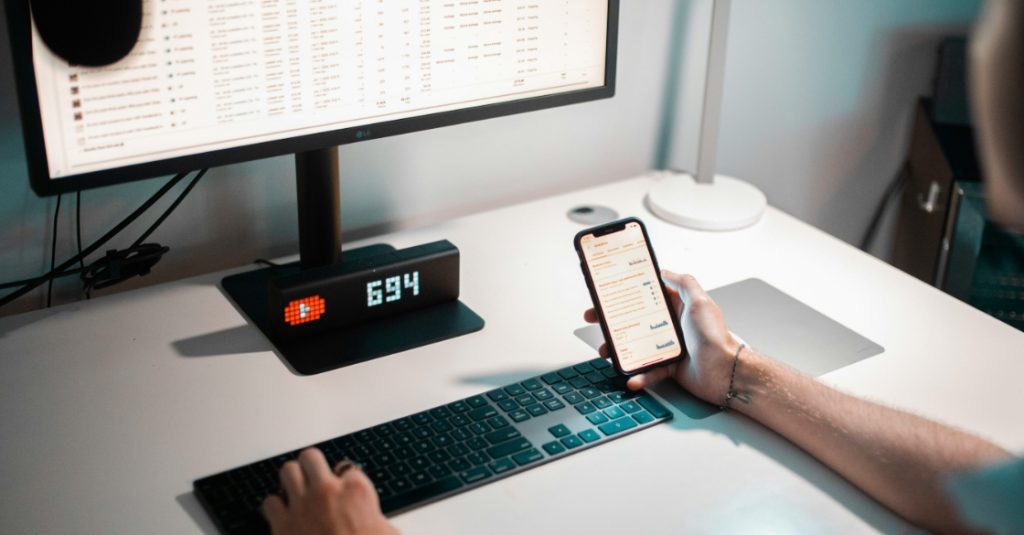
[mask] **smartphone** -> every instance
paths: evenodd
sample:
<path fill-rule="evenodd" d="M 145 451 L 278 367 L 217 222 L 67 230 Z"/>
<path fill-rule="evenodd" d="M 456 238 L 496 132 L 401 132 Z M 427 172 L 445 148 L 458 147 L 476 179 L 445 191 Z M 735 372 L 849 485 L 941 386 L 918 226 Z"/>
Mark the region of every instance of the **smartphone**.
<path fill-rule="evenodd" d="M 682 359 L 686 353 L 678 318 L 672 309 L 667 292 L 661 281 L 659 268 L 644 225 L 638 218 L 627 218 L 580 231 L 574 238 L 574 246 L 580 258 L 581 266 L 607 345 L 608 354 L 620 374 L 631 375 Z"/>

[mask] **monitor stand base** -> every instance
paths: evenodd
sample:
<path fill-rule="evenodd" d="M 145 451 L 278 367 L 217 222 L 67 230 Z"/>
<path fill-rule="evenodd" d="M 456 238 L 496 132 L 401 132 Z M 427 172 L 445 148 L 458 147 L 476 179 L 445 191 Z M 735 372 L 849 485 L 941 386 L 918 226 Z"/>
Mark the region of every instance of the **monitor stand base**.
<path fill-rule="evenodd" d="M 459 300 L 452 301 L 383 319 L 342 328 L 335 331 L 289 340 L 278 340 L 270 334 L 268 296 L 268 284 L 272 278 L 301 271 L 298 262 L 277 267 L 270 267 L 229 276 L 222 280 L 221 288 L 236 306 L 270 341 L 278 354 L 295 373 L 302 375 L 312 375 L 452 338 L 480 330 L 484 325 L 484 320 Z M 381 244 L 344 251 L 342 263 L 364 259 L 394 250 L 392 246 Z"/>
<path fill-rule="evenodd" d="M 674 224 L 692 229 L 720 231 L 740 229 L 754 224 L 759 221 L 767 205 L 765 195 L 756 187 L 744 181 L 721 175 L 715 175 L 712 183 L 698 183 L 690 174 L 678 174 L 660 180 L 649 190 L 646 201 L 647 207 L 660 218 Z"/>

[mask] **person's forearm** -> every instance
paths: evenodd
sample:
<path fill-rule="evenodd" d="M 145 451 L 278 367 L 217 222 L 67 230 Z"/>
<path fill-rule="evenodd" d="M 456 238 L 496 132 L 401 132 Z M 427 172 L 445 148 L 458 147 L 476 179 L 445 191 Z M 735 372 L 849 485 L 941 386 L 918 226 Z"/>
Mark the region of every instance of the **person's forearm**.
<path fill-rule="evenodd" d="M 844 394 L 753 351 L 744 350 L 736 369 L 735 388 L 738 395 L 732 402 L 733 408 L 782 435 L 814 456 L 853 483 L 912 522 L 928 529 L 943 532 L 964 531 L 944 490 L 945 481 L 951 474 L 1009 458 L 1009 453 L 985 440 L 920 417 Z"/>

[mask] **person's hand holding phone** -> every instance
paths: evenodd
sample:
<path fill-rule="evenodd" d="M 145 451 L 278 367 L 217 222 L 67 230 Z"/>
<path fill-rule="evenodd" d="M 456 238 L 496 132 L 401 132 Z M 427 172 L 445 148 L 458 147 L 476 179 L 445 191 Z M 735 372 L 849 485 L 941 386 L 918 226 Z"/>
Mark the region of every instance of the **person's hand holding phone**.
<path fill-rule="evenodd" d="M 659 367 L 631 377 L 628 382 L 629 388 L 635 390 L 641 389 L 671 377 L 692 394 L 710 403 L 718 405 L 722 403 L 728 389 L 733 357 L 741 344 L 728 329 L 718 306 L 691 275 L 681 275 L 662 269 L 662 279 L 666 286 L 675 312 L 681 319 L 680 324 L 688 354 L 682 361 Z M 587 322 L 596 323 L 598 319 L 595 309 L 591 308 L 584 313 L 584 318 Z M 602 356 L 607 356 L 606 344 L 599 349 Z"/>

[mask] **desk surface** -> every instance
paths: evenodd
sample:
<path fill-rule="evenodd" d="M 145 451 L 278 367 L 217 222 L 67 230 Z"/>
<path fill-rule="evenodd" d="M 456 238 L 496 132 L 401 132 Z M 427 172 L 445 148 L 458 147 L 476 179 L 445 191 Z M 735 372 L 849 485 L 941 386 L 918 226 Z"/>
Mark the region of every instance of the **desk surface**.
<path fill-rule="evenodd" d="M 641 202 L 653 179 L 641 177 L 378 238 L 401 248 L 446 237 L 462 249 L 462 298 L 488 321 L 482 332 L 311 377 L 294 376 L 218 289 L 223 272 L 0 320 L 0 479 L 6 487 L 0 505 L 0 533 L 164 533 L 215 532 L 190 492 L 193 479 L 592 357 L 593 351 L 573 335 L 589 302 L 570 240 L 580 227 L 563 216 L 569 207 L 601 203 L 645 219 L 663 267 L 695 274 L 707 289 L 756 276 L 884 346 L 885 353 L 826 375 L 824 380 L 841 388 L 973 431 L 1017 452 L 1024 452 L 1024 429 L 1016 409 L 1024 405 L 1024 334 L 773 208 L 756 226 L 737 232 L 709 233 L 679 229 L 650 216 Z M 786 441 L 734 413 L 693 421 L 677 410 L 675 421 L 394 518 L 406 533 L 541 533 L 563 528 L 573 532 L 743 532 L 751 529 L 814 532 L 902 531 L 902 521 Z"/>

